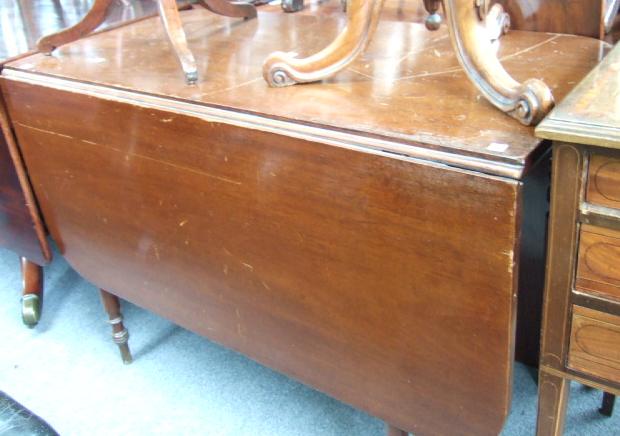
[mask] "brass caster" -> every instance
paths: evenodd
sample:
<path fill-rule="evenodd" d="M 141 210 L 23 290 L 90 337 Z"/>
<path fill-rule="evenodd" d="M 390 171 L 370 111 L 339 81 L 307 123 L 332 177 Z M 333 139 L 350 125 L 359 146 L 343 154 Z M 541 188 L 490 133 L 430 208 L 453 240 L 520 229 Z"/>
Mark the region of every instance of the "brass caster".
<path fill-rule="evenodd" d="M 22 305 L 22 320 L 25 325 L 30 328 L 34 328 L 38 323 L 40 319 L 41 315 L 41 301 L 38 295 L 34 294 L 27 294 L 22 297 L 21 301 Z"/>
<path fill-rule="evenodd" d="M 129 333 L 126 328 L 122 327 L 122 330 L 113 332 L 113 340 L 118 346 L 121 356 L 123 363 L 127 365 L 133 363 L 133 358 L 128 345 Z M 122 315 L 117 318 L 109 321 L 110 324 L 114 325 L 118 324 L 122 326 Z"/>
<path fill-rule="evenodd" d="M 192 70 L 190 71 L 186 71 L 184 72 L 187 86 L 188 85 L 192 85 L 197 83 L 198 79 L 198 74 L 197 70 Z"/>
<path fill-rule="evenodd" d="M 442 17 L 436 12 L 431 14 L 426 18 L 425 23 L 426 28 L 431 31 L 435 31 L 439 29 L 442 23 Z"/>
<path fill-rule="evenodd" d="M 291 13 L 301 11 L 304 7 L 304 0 L 282 0 L 281 5 L 282 10 L 285 12 Z"/>
<path fill-rule="evenodd" d="M 133 358 L 129 348 L 127 344 L 119 344 L 119 349 L 123 363 L 127 365 L 131 364 L 133 362 Z"/>

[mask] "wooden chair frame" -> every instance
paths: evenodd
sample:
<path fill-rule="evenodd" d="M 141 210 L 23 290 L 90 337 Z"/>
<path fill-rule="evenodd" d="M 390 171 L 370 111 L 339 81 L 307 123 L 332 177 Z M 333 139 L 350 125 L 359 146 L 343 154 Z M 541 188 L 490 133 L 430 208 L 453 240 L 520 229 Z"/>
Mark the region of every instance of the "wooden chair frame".
<path fill-rule="evenodd" d="M 513 79 L 501 65 L 491 41 L 498 31 L 487 27 L 495 25 L 505 27 L 507 23 L 499 9 L 500 5 L 490 6 L 490 0 L 424 0 L 426 8 L 431 14 L 432 19 L 427 20 L 427 26 L 431 31 L 439 27 L 437 11 L 442 4 L 453 46 L 459 61 L 468 77 L 478 89 L 494 106 L 517 119 L 525 125 L 536 125 L 550 110 L 554 104 L 552 93 L 548 86 L 538 79 L 530 79 L 520 83 Z M 347 9 L 348 24 L 331 44 L 319 52 L 306 58 L 298 58 L 291 54 L 282 52 L 272 53 L 266 60 L 263 67 L 263 76 L 270 86 L 279 87 L 300 83 L 320 81 L 345 68 L 363 51 L 371 40 L 382 10 L 383 0 L 350 0 Z"/>
<path fill-rule="evenodd" d="M 188 46 L 186 36 L 182 24 L 176 0 L 157 0 L 160 16 L 171 44 L 182 68 L 187 82 L 191 84 L 198 80 L 198 72 L 195 59 Z M 49 54 L 58 47 L 81 38 L 89 34 L 102 24 L 112 9 L 114 0 L 95 0 L 91 8 L 82 20 L 75 25 L 64 30 L 41 38 L 37 44 L 38 51 Z M 257 15 L 255 7 L 251 4 L 242 2 L 230 2 L 226 0 L 198 0 L 198 4 L 217 14 L 230 17 L 237 17 L 247 19 L 253 18 Z"/>

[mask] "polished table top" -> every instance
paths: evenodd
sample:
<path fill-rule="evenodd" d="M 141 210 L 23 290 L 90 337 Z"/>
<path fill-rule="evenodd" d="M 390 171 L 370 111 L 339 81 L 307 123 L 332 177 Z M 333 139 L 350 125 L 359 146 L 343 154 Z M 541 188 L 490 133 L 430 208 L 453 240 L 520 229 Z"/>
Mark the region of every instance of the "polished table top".
<path fill-rule="evenodd" d="M 70 79 L 77 86 L 98 85 L 90 92 L 115 93 L 115 98 L 142 99 L 149 97 L 167 97 L 151 102 L 155 105 L 176 105 L 176 110 L 189 110 L 198 116 L 213 117 L 216 109 L 225 108 L 224 120 L 236 119 L 235 123 L 246 122 L 251 115 L 260 115 L 251 119 L 257 129 L 270 128 L 275 121 L 293 121 L 297 126 L 279 126 L 297 132 L 300 124 L 321 128 L 326 141 L 339 141 L 341 135 L 349 133 L 365 137 L 363 144 L 377 149 L 517 178 L 540 143 L 532 128 L 522 126 L 487 103 L 467 79 L 456 59 L 445 28 L 433 33 L 420 24 L 399 22 L 382 22 L 367 52 L 344 71 L 325 82 L 277 89 L 269 88 L 262 78 L 261 63 L 274 50 L 296 51 L 302 56 L 314 52 L 328 44 L 346 21 L 343 16 L 308 16 L 293 14 L 259 13 L 258 19 L 246 21 L 220 17 L 200 8 L 182 13 L 190 47 L 197 57 L 201 79 L 197 85 L 187 86 L 158 19 L 152 18 L 95 35 L 60 48 L 52 56 L 36 55 L 8 64 L 3 75 L 21 74 L 50 84 L 51 77 Z M 514 31 L 502 38 L 499 50 L 505 67 L 518 80 L 535 77 L 544 79 L 551 87 L 557 100 L 561 100 L 599 61 L 606 44 L 593 39 L 562 35 Z M 458 154 L 468 160 L 454 159 L 445 154 Z"/>
<path fill-rule="evenodd" d="M 537 135 L 542 138 L 620 149 L 620 47 L 616 46 L 612 51 L 549 115 L 536 129 Z"/>

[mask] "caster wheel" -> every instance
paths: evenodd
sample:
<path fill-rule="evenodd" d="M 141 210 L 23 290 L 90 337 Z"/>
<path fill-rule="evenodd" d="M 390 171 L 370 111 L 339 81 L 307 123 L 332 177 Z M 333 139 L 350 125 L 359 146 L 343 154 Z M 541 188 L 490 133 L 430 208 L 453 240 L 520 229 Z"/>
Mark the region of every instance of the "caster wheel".
<path fill-rule="evenodd" d="M 435 31 L 439 29 L 442 23 L 442 17 L 436 12 L 427 17 L 425 21 L 425 25 L 427 29 L 431 31 Z"/>
<path fill-rule="evenodd" d="M 22 297 L 22 318 L 23 322 L 26 326 L 30 328 L 34 328 L 38 323 L 40 319 L 41 313 L 41 301 L 38 295 L 34 294 L 27 294 Z"/>
<path fill-rule="evenodd" d="M 284 12 L 297 12 L 303 9 L 304 7 L 304 0 L 282 0 L 281 7 Z"/>

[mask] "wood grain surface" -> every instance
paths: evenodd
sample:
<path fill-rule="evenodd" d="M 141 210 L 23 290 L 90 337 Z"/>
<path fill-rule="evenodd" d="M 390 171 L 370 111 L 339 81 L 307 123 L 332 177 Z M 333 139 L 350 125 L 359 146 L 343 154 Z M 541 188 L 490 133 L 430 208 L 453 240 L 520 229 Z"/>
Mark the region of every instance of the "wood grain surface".
<path fill-rule="evenodd" d="M 590 161 L 588 173 L 588 181 L 586 197 L 587 201 L 600 205 L 620 209 L 620 159 L 599 155 L 593 155 Z"/>
<path fill-rule="evenodd" d="M 620 231 L 587 225 L 582 225 L 580 234 L 579 255 L 576 283 L 577 288 L 585 292 L 592 292 L 620 300 L 620 266 Z"/>
<path fill-rule="evenodd" d="M 570 342 L 568 366 L 573 369 L 597 376 L 616 383 L 620 383 L 620 317 L 574 305 Z"/>
<path fill-rule="evenodd" d="M 602 62 L 593 69 L 565 99 L 563 104 L 558 105 L 536 129 L 536 135 L 542 138 L 600 147 L 616 149 L 620 148 L 620 111 L 616 110 L 617 102 L 617 92 L 620 82 L 620 46 L 615 46 Z"/>
<path fill-rule="evenodd" d="M 31 190 L 27 173 L 14 140 L 9 118 L 6 116 L 3 99 L 0 97 L 0 113 L 2 128 L 0 132 L 0 246 L 7 248 L 42 266 L 51 260 L 51 250 L 45 236 L 44 224 L 37 208 L 36 200 Z M 9 58 L 15 59 L 27 54 L 35 49 L 37 39 L 46 34 L 51 33 L 77 22 L 90 5 L 86 3 L 63 4 L 38 0 L 26 0 L 17 2 L 0 2 L 0 15 L 3 19 L 0 31 L 0 72 Z M 121 8 L 116 5 L 104 27 L 121 21 L 138 17 L 154 12 L 155 8 L 147 1 L 134 0 L 130 7 Z"/>
<path fill-rule="evenodd" d="M 515 315 L 516 272 L 515 261 L 519 230 L 519 182 L 394 157 L 390 158 L 97 98 L 3 80 L 17 133 L 50 231 L 65 257 L 84 277 L 99 286 L 392 423 L 417 434 L 497 434 L 509 407 Z M 73 122 L 87 113 L 88 123 Z"/>
<path fill-rule="evenodd" d="M 216 108 L 228 108 L 276 120 L 290 120 L 358 133 L 390 141 L 468 156 L 522 168 L 540 143 L 530 127 L 514 126 L 514 120 L 498 112 L 481 97 L 462 71 L 451 47 L 446 29 L 429 33 L 422 24 L 382 22 L 367 52 L 346 70 L 325 82 L 272 90 L 263 82 L 261 66 L 268 54 L 276 50 L 295 51 L 304 56 L 328 45 L 345 21 L 341 18 L 287 14 L 260 13 L 257 20 L 244 21 L 214 16 L 207 11 L 195 10 L 181 13 L 190 48 L 195 53 L 200 53 L 199 74 L 203 79 L 195 86 L 187 86 L 159 23 L 152 19 L 84 39 L 59 50 L 53 57 L 38 55 L 10 64 L 7 69 L 63 77 L 120 89 L 137 89 L 144 93 Z M 500 56 L 505 67 L 518 81 L 538 76 L 551 86 L 558 102 L 598 63 L 604 44 L 593 39 L 528 32 L 511 32 L 500 41 Z M 408 154 L 407 146 L 400 146 L 395 152 Z"/>
<path fill-rule="evenodd" d="M 50 261 L 52 256 L 51 250 L 46 237 L 46 231 L 43 224 L 21 155 L 19 151 L 2 95 L 0 95 L 0 246 L 9 249 L 39 265 L 44 265 Z"/>
<path fill-rule="evenodd" d="M 310 52 L 328 43 L 343 22 L 335 18 L 264 14 L 246 23 L 196 11 L 182 12 L 191 48 L 204 54 L 199 74 L 206 79 L 195 86 L 186 86 L 161 31 L 150 20 L 93 36 L 60 49 L 53 57 L 34 56 L 12 63 L 0 81 L 19 142 L 52 237 L 72 266 L 94 284 L 161 315 L 416 435 L 498 434 L 509 410 L 525 175 L 546 149 L 529 129 L 500 114 L 478 97 L 459 68 L 445 33 L 428 33 L 420 25 L 403 23 L 381 24 L 371 50 L 348 70 L 325 83 L 286 89 L 269 89 L 260 76 L 261 60 L 274 49 L 298 48 Z M 502 57 L 515 75 L 541 75 L 561 98 L 600 57 L 601 42 L 582 38 L 515 32 L 501 41 Z"/>
<path fill-rule="evenodd" d="M 41 265 L 47 263 L 35 231 L 33 221 L 25 201 L 24 195 L 4 137 L 0 131 L 0 246 L 10 249 Z M 14 264 L 18 265 L 17 257 Z"/>

